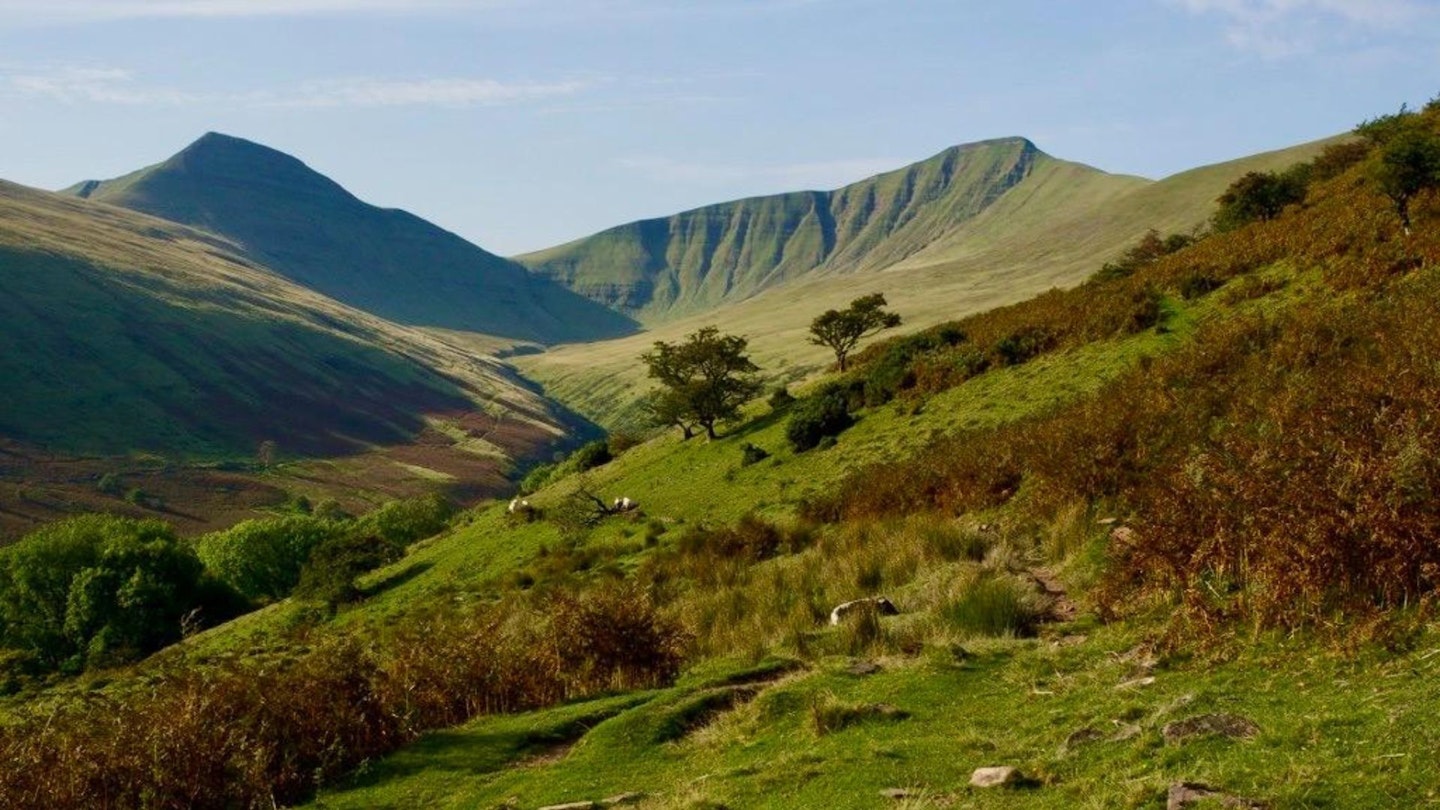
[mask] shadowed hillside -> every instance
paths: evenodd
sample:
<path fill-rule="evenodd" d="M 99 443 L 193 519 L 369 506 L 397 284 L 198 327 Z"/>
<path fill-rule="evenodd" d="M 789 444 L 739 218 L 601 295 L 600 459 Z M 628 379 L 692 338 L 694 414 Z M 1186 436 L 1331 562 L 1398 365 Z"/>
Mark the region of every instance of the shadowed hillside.
<path fill-rule="evenodd" d="M 530 276 L 522 268 L 406 212 L 369 206 L 293 157 L 242 139 L 210 133 L 167 161 L 112 181 L 88 181 L 67 189 L 67 193 L 136 210 L 222 235 L 239 245 L 248 256 L 295 281 L 345 303 L 405 324 L 460 329 L 540 342 L 573 341 L 615 336 L 633 330 L 629 320 L 550 282 Z"/>
<path fill-rule="evenodd" d="M 925 161 L 829 192 L 809 191 L 741 200 L 625 225 L 568 244 L 517 258 L 537 273 L 559 281 L 589 297 L 649 321 L 669 320 L 747 298 L 773 286 L 807 277 L 858 272 L 888 267 L 940 242 L 1033 175 L 1060 166 L 1069 167 L 1095 186 L 1094 195 L 1135 188 L 1145 182 L 1137 178 L 1114 176 L 1049 158 L 1026 139 L 1011 138 L 953 147 Z"/>

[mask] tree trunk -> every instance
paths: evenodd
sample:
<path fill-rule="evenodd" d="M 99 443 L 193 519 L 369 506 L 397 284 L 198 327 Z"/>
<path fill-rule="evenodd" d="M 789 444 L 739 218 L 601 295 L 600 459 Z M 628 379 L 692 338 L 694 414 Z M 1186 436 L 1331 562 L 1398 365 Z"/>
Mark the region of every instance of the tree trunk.
<path fill-rule="evenodd" d="M 683 435 L 683 440 L 688 440 L 694 437 L 694 429 L 688 424 L 680 424 Z"/>
<path fill-rule="evenodd" d="M 706 422 L 704 425 L 708 440 L 714 441 L 713 440 L 717 439 L 717 435 L 715 431 L 713 422 Z"/>
<path fill-rule="evenodd" d="M 841 353 L 837 352 L 837 356 L 839 367 L 839 371 L 843 373 L 847 370 L 847 365 L 848 355 L 845 353 Z"/>

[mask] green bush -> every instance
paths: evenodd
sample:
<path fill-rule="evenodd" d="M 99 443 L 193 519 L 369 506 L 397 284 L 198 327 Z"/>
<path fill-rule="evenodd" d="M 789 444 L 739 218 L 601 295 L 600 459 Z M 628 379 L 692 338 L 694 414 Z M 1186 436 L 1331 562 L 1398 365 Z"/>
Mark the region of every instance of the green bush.
<path fill-rule="evenodd" d="M 836 436 L 854 423 L 845 393 L 839 390 L 829 390 L 805 399 L 794 409 L 786 429 L 786 438 L 797 453 L 817 447 L 824 438 Z"/>
<path fill-rule="evenodd" d="M 328 539 L 316 546 L 302 570 L 294 593 L 299 598 L 323 603 L 330 608 L 359 601 L 363 593 L 356 584 L 357 577 L 399 558 L 400 552 L 392 544 L 379 537 L 357 533 L 346 533 Z"/>
<path fill-rule="evenodd" d="M 196 548 L 199 558 L 210 572 L 249 599 L 259 602 L 278 600 L 288 596 L 298 583 L 301 570 L 317 545 L 348 530 L 346 524 L 306 515 L 245 521 L 227 530 L 204 535 L 197 541 Z"/>
<path fill-rule="evenodd" d="M 770 457 L 769 452 L 760 447 L 750 443 L 746 443 L 741 447 L 742 455 L 741 466 L 750 466 L 766 459 Z"/>
<path fill-rule="evenodd" d="M 788 407 L 794 403 L 796 399 L 788 390 L 787 386 L 779 386 L 772 392 L 767 401 L 772 410 L 781 410 Z"/>
<path fill-rule="evenodd" d="M 597 440 L 586 444 L 574 452 L 570 457 L 565 466 L 572 472 L 584 472 L 608 463 L 614 458 L 606 440 Z"/>
<path fill-rule="evenodd" d="M 531 469 L 521 481 L 520 490 L 522 494 L 532 494 L 548 484 L 557 471 L 559 465 L 553 464 L 541 464 Z"/>
<path fill-rule="evenodd" d="M 203 566 L 190 547 L 178 539 L 169 525 L 155 520 L 139 521 L 111 516 L 92 515 L 67 519 L 36 530 L 0 553 L 0 646 L 22 652 L 41 671 L 120 663 L 143 656 L 181 638 L 183 618 L 190 614 L 205 623 L 230 619 L 233 602 L 222 587 L 206 582 Z"/>
<path fill-rule="evenodd" d="M 450 519 L 457 511 L 455 505 L 439 493 L 389 502 L 355 521 L 354 533 L 379 537 L 397 551 L 402 551 L 413 542 L 433 536 L 447 528 Z"/>

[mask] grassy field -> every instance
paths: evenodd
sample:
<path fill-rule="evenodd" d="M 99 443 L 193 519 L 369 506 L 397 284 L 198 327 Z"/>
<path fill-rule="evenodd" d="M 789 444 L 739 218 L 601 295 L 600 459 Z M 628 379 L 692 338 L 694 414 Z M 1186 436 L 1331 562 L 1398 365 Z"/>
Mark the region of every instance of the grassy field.
<path fill-rule="evenodd" d="M 699 679 L 659 693 L 624 696 L 524 715 L 483 719 L 457 729 L 434 733 L 401 753 L 376 763 L 345 786 L 322 792 L 315 808 L 533 807 L 643 792 L 643 808 L 948 807 L 1163 808 L 1169 786 L 1194 781 L 1277 808 L 1434 807 L 1434 764 L 1428 754 L 1440 741 L 1430 710 L 1440 695 L 1440 639 L 1431 635 L 1415 653 L 1358 660 L 1278 639 L 1263 639 L 1243 653 L 1178 658 L 1154 654 L 1131 630 L 1083 627 L 1055 627 L 1045 638 L 979 640 L 906 658 L 879 658 L 879 673 L 857 677 L 850 659 L 829 658 L 765 686 L 739 705 L 706 716 L 682 734 L 666 733 L 695 713 L 687 710 L 718 690 Z M 1230 715 L 1255 722 L 1254 737 L 1234 739 L 1216 734 L 1166 740 L 1166 726 L 1206 715 Z M 875 717 L 826 734 L 817 731 L 815 716 L 824 707 L 862 707 L 892 705 L 909 715 L 903 719 Z M 981 790 L 967 785 L 973 770 L 998 765 L 1014 766 L 1033 782 L 1018 788 Z M 910 794 L 903 802 L 885 799 L 881 791 L 899 788 Z"/>

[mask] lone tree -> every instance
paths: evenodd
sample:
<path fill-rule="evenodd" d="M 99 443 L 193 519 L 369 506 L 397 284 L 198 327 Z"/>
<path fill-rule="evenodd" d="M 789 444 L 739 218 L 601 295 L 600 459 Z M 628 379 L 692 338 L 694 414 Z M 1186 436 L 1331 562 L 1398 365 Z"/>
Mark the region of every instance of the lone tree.
<path fill-rule="evenodd" d="M 1283 172 L 1249 172 L 1231 184 L 1218 200 L 1219 208 L 1213 219 L 1216 230 L 1223 232 L 1233 230 L 1252 222 L 1273 220 L 1280 216 L 1286 206 L 1304 202 L 1309 182 L 1309 169 L 1301 163 Z"/>
<path fill-rule="evenodd" d="M 883 330 L 901 325 L 901 317 L 895 313 L 885 311 L 886 302 L 883 293 L 876 293 L 853 300 L 846 310 L 829 310 L 814 319 L 810 327 L 810 340 L 812 344 L 831 348 L 835 353 L 840 370 L 845 372 L 849 355 L 862 339 Z"/>
<path fill-rule="evenodd" d="M 687 336 L 684 342 L 673 344 L 657 341 L 651 351 L 641 355 L 648 368 L 649 376 L 658 380 L 663 387 L 648 403 L 653 418 L 660 425 L 679 425 L 689 439 L 696 426 L 703 427 L 708 438 L 716 439 L 715 426 L 717 422 L 735 418 L 743 404 L 761 391 L 761 385 L 753 375 L 760 370 L 745 353 L 748 341 L 739 336 L 721 334 L 715 326 L 709 326 Z"/>
<path fill-rule="evenodd" d="M 1372 172 L 1381 192 L 1390 199 L 1407 236 L 1411 230 L 1410 201 L 1422 191 L 1440 185 L 1440 138 L 1430 131 L 1415 126 L 1393 137 L 1382 149 L 1379 161 Z"/>

